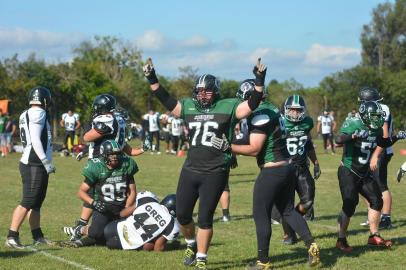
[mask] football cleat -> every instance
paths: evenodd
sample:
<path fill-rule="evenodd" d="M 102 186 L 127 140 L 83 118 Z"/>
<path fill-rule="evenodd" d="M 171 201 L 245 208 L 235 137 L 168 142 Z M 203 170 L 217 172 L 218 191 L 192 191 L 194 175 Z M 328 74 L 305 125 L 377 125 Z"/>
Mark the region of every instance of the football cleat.
<path fill-rule="evenodd" d="M 338 238 L 337 242 L 336 243 L 336 248 L 337 248 L 346 253 L 349 253 L 353 251 L 353 248 L 350 246 L 349 245 L 346 238 Z"/>
<path fill-rule="evenodd" d="M 19 249 L 23 249 L 25 248 L 21 243 L 19 239 L 19 238 L 12 237 L 8 237 L 5 242 L 5 245 L 10 248 Z"/>
<path fill-rule="evenodd" d="M 398 182 L 400 182 L 402 178 L 403 178 L 406 173 L 406 171 L 401 168 L 403 167 L 399 168 L 398 172 L 397 173 L 397 178 L 396 178 Z"/>
<path fill-rule="evenodd" d="M 196 258 L 195 270 L 206 270 L 207 268 L 206 263 L 207 265 L 207 260 L 206 258 L 202 258 L 198 257 L 199 258 Z"/>
<path fill-rule="evenodd" d="M 380 247 L 391 248 L 392 244 L 393 244 L 391 240 L 387 240 L 383 239 L 380 235 L 376 233 L 377 234 L 370 235 L 368 239 L 367 245 L 371 247 Z"/>
<path fill-rule="evenodd" d="M 280 225 L 280 221 L 279 223 L 278 221 L 271 218 L 271 224 L 274 225 Z"/>
<path fill-rule="evenodd" d="M 312 243 L 308 250 L 308 262 L 310 266 L 315 266 L 320 263 L 320 249 L 317 243 Z"/>
<path fill-rule="evenodd" d="M 284 245 L 292 245 L 296 243 L 297 243 L 298 240 L 296 235 L 295 233 L 291 236 L 288 235 L 287 237 L 284 237 L 283 242 Z"/>
<path fill-rule="evenodd" d="M 66 235 L 70 236 L 70 241 L 72 241 L 79 240 L 82 236 L 81 229 L 85 226 L 81 225 L 78 225 L 74 227 L 63 227 L 63 230 Z"/>
<path fill-rule="evenodd" d="M 251 263 L 247 265 L 246 270 L 269 270 L 273 269 L 273 267 L 270 261 L 264 263 L 258 260 L 255 262 L 251 262 Z"/>
<path fill-rule="evenodd" d="M 360 226 L 369 226 L 369 222 L 367 218 L 365 221 L 360 223 Z"/>
<path fill-rule="evenodd" d="M 195 264 L 195 263 L 197 248 L 196 244 L 192 245 L 187 245 L 186 252 L 185 250 L 183 264 L 187 266 L 191 266 Z"/>
<path fill-rule="evenodd" d="M 84 155 L 84 153 L 83 152 L 79 152 L 76 156 L 76 160 L 79 161 L 82 159 L 83 159 Z"/>
<path fill-rule="evenodd" d="M 230 215 L 225 215 L 222 217 L 222 221 L 225 222 L 230 222 L 231 218 Z"/>
<path fill-rule="evenodd" d="M 34 246 L 41 245 L 55 246 L 55 242 L 52 241 L 44 237 L 40 237 L 38 238 L 33 240 L 33 244 Z"/>

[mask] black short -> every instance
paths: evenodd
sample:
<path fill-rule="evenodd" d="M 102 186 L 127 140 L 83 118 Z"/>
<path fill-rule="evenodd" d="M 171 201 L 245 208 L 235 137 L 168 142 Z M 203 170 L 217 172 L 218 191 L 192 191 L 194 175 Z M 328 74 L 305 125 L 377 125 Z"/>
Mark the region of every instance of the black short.
<path fill-rule="evenodd" d="M 298 194 L 300 199 L 300 203 L 304 205 L 310 201 L 314 201 L 315 193 L 315 182 L 307 166 L 297 166 L 296 169 L 297 182 L 295 188 Z"/>
<path fill-rule="evenodd" d="M 347 216 L 351 217 L 354 213 L 357 205 L 359 201 L 359 194 L 366 198 L 369 203 L 371 208 L 377 211 L 381 211 L 383 203 L 382 199 L 382 195 L 378 185 L 371 174 L 369 174 L 365 177 L 362 178 L 351 172 L 351 170 L 341 165 L 338 170 L 338 175 L 340 190 L 342 198 L 343 204 L 342 209 Z"/>
<path fill-rule="evenodd" d="M 44 167 L 42 166 L 33 166 L 20 163 L 19 166 L 20 174 L 22 179 L 23 187 L 23 197 L 20 203 L 24 208 L 38 210 L 40 209 L 44 200 L 45 199 L 48 185 L 48 179 L 49 177 Z"/>
<path fill-rule="evenodd" d="M 387 172 L 388 164 L 392 158 L 393 154 L 388 154 L 386 153 L 386 149 L 384 149 L 384 151 L 380 157 L 378 163 L 378 167 L 374 172 L 374 178 L 377 182 L 382 193 L 383 192 L 388 190 L 388 185 L 387 178 L 388 174 Z"/>
<path fill-rule="evenodd" d="M 183 225 L 189 224 L 192 220 L 193 211 L 198 198 L 199 199 L 198 222 L 197 221 L 199 228 L 206 229 L 212 228 L 214 212 L 228 180 L 229 172 L 223 172 L 212 174 L 205 174 L 191 171 L 183 168 L 181 172 L 176 195 L 176 212 L 179 223 Z"/>
<path fill-rule="evenodd" d="M 167 131 L 163 131 L 163 134 L 164 140 L 167 144 L 168 143 L 170 142 L 171 136 L 169 132 Z"/>
<path fill-rule="evenodd" d="M 67 146 L 68 138 L 70 138 L 71 142 L 71 144 L 73 147 L 75 135 L 75 131 L 65 131 L 64 142 L 65 146 Z"/>

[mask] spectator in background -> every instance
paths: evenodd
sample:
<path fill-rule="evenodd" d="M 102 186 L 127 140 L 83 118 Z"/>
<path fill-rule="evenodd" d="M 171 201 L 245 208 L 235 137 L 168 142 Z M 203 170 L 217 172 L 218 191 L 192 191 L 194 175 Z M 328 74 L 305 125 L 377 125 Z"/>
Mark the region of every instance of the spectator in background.
<path fill-rule="evenodd" d="M 335 153 L 333 138 L 333 133 L 336 127 L 336 123 L 333 118 L 330 114 L 328 110 L 324 110 L 323 115 L 318 116 L 317 133 L 322 135 L 323 141 L 324 152 L 328 154 L 327 145 L 327 141 L 331 146 L 332 154 L 336 154 Z"/>
<path fill-rule="evenodd" d="M 7 149 L 9 153 L 12 152 L 13 146 L 12 137 L 16 134 L 17 126 L 15 122 L 12 118 L 9 117 L 7 122 L 5 126 L 5 137 Z"/>
<path fill-rule="evenodd" d="M 358 116 L 359 118 L 358 112 L 357 114 L 357 110 L 356 108 L 352 108 L 351 112 L 349 112 L 345 120 L 345 121 L 357 118 Z"/>
<path fill-rule="evenodd" d="M 159 119 L 159 113 L 154 111 L 155 110 L 149 110 L 149 112 L 147 116 L 148 118 L 148 123 L 149 127 L 148 131 L 149 131 L 150 140 L 152 147 L 152 149 L 151 154 L 152 154 L 156 151 L 157 154 L 161 154 L 160 149 L 160 137 L 159 132 L 160 128 Z M 154 137 L 156 140 L 156 144 L 153 143 Z"/>
<path fill-rule="evenodd" d="M 6 124 L 8 120 L 7 116 L 4 114 L 3 113 L 1 109 L 0 110 L 0 144 L 1 156 L 4 157 L 7 155 L 8 151 L 7 147 L 5 130 Z"/>
<path fill-rule="evenodd" d="M 169 123 L 170 113 L 169 111 L 166 111 L 166 113 L 160 115 L 159 120 L 160 118 L 160 122 L 162 125 L 162 129 L 163 135 L 166 145 L 165 150 L 166 154 L 169 154 L 171 149 L 170 150 L 171 132 L 171 124 Z"/>
<path fill-rule="evenodd" d="M 63 149 L 66 150 L 68 155 L 71 150 L 74 144 L 75 135 L 75 131 L 80 127 L 79 115 L 75 113 L 74 114 L 72 110 L 67 111 L 69 112 L 63 114 L 61 119 L 60 122 L 60 126 L 64 128 L 65 128 L 65 133 L 64 138 Z M 69 147 L 68 141 L 70 138 L 70 145 Z"/>
<path fill-rule="evenodd" d="M 171 154 L 175 154 L 176 155 L 178 150 L 180 138 L 182 134 L 183 128 L 183 124 L 184 126 L 183 120 L 176 116 L 171 116 L 168 121 L 171 126 L 170 128 L 171 132 L 171 136 L 172 146 Z"/>

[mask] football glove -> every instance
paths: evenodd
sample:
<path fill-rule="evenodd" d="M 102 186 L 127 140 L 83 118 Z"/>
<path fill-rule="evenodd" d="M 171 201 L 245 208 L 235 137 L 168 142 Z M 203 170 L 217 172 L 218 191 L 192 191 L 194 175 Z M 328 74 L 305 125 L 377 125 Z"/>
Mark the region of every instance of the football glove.
<path fill-rule="evenodd" d="M 263 64 L 261 64 L 261 58 L 258 58 L 257 64 L 254 66 L 253 71 L 253 72 L 255 76 L 255 85 L 258 86 L 264 86 L 265 82 L 265 77 L 267 69 L 267 67 Z"/>
<path fill-rule="evenodd" d="M 48 174 L 53 173 L 55 173 L 56 169 L 54 165 L 46 158 L 42 159 L 41 161 L 46 170 Z"/>
<path fill-rule="evenodd" d="M 147 62 L 143 67 L 143 71 L 144 75 L 150 84 L 151 85 L 157 83 L 158 83 L 158 79 L 156 75 L 155 70 L 153 65 L 152 60 L 153 59 L 149 58 L 148 57 Z"/>
<path fill-rule="evenodd" d="M 313 175 L 314 180 L 316 180 L 320 177 L 321 173 L 320 166 L 319 164 L 314 164 L 314 177 Z"/>
<path fill-rule="evenodd" d="M 398 140 L 399 139 L 406 139 L 406 131 L 399 131 L 396 136 Z"/>
<path fill-rule="evenodd" d="M 367 138 L 369 134 L 369 131 L 361 129 L 362 130 L 357 130 L 353 133 L 353 137 L 358 138 Z"/>
<path fill-rule="evenodd" d="M 96 210 L 101 213 L 105 213 L 107 211 L 107 207 L 105 203 L 101 201 L 97 200 L 93 200 L 92 205 L 91 203 L 92 208 Z"/>
<path fill-rule="evenodd" d="M 237 158 L 235 154 L 232 154 L 230 164 L 230 168 L 233 169 L 237 168 L 238 167 L 238 163 Z"/>
<path fill-rule="evenodd" d="M 222 136 L 222 138 L 219 138 L 214 135 L 211 138 L 211 143 L 213 147 L 223 152 L 229 151 L 231 147 L 224 133 Z"/>

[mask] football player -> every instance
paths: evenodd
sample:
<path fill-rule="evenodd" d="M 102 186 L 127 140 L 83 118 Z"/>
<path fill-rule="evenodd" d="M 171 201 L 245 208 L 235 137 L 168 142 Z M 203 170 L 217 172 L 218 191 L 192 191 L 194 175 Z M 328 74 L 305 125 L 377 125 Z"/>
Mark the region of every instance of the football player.
<path fill-rule="evenodd" d="M 317 133 L 322 135 L 323 141 L 324 153 L 328 152 L 327 147 L 327 143 L 328 141 L 331 147 L 332 153 L 333 154 L 335 154 L 333 138 L 333 132 L 335 131 L 336 127 L 336 123 L 333 117 L 330 115 L 328 109 L 324 110 L 323 114 L 318 117 L 317 129 Z"/>
<path fill-rule="evenodd" d="M 72 110 L 67 111 L 69 112 L 63 114 L 60 121 L 60 126 L 64 128 L 65 128 L 65 133 L 63 147 L 64 151 L 68 151 L 67 153 L 72 150 L 72 148 L 74 144 L 75 135 L 75 131 L 79 129 L 81 124 L 80 123 L 78 114 L 74 114 Z M 70 150 L 68 147 L 68 141 L 69 139 L 71 143 Z"/>
<path fill-rule="evenodd" d="M 125 120 L 120 114 L 116 113 L 116 101 L 115 97 L 109 94 L 102 94 L 97 96 L 93 102 L 92 109 L 93 120 L 92 121 L 91 129 L 86 132 L 83 137 L 85 141 L 90 143 L 89 148 L 89 161 L 93 158 L 98 158 L 100 153 L 99 152 L 101 144 L 107 140 L 114 140 L 122 151 L 128 155 L 133 156 L 141 155 L 145 151 L 150 149 L 150 145 L 148 140 L 145 140 L 143 146 L 140 148 L 133 148 L 125 141 L 126 133 L 126 124 Z M 86 225 L 90 219 L 93 210 L 92 207 L 85 202 L 83 205 L 80 218 L 76 223 L 74 227 L 63 227 L 64 233 L 72 236 L 71 240 L 75 240 L 75 236 L 74 231 L 77 226 L 82 226 Z M 92 196 L 93 189 L 91 189 L 88 194 Z"/>
<path fill-rule="evenodd" d="M 315 194 L 315 180 L 319 178 L 321 173 L 320 167 L 313 144 L 310 133 L 314 125 L 312 118 L 306 115 L 306 105 L 303 97 L 299 95 L 291 95 L 285 100 L 283 110 L 283 119 L 287 134 L 286 140 L 288 152 L 292 158 L 292 162 L 296 171 L 296 192 L 298 193 L 300 201 L 296 208 L 296 209 L 303 217 L 308 211 L 312 211 Z M 284 241 L 285 244 L 294 244 L 297 240 L 296 235 L 287 223 L 282 218 L 282 224 L 285 232 Z M 307 160 L 308 156 L 314 165 L 314 176 L 313 178 L 310 172 Z"/>
<path fill-rule="evenodd" d="M 51 104 L 51 93 L 47 88 L 39 86 L 32 89 L 29 94 L 29 109 L 25 110 L 20 116 L 19 121 L 19 126 L 21 142 L 23 146 L 23 153 L 19 165 L 20 172 L 23 186 L 22 199 L 19 205 L 15 208 L 5 244 L 8 247 L 18 249 L 24 248 L 20 241 L 19 234 L 19 230 L 26 216 L 29 215 L 29 221 L 34 245 L 41 244 L 53 245 L 53 242 L 45 238 L 40 226 L 40 210 L 45 199 L 48 185 L 49 174 L 55 172 L 55 168 L 52 162 L 52 139 L 50 121 L 50 116 L 48 110 Z"/>
<path fill-rule="evenodd" d="M 398 170 L 397 173 L 397 181 L 400 182 L 402 178 L 403 178 L 406 173 L 406 162 L 404 162 Z M 406 138 L 406 133 L 405 136 Z"/>
<path fill-rule="evenodd" d="M 359 194 L 366 198 L 370 206 L 368 213 L 370 235 L 367 242 L 369 246 L 392 247 L 392 241 L 383 239 L 380 235 L 378 229 L 381 211 L 383 204 L 382 195 L 377 182 L 372 175 L 375 168 L 371 167 L 371 158 L 377 146 L 384 148 L 392 145 L 396 138 L 384 138 L 382 126 L 384 125 L 384 112 L 380 104 L 375 101 L 367 101 L 360 104 L 358 111 L 360 117 L 349 119 L 344 122 L 336 139 L 336 143 L 343 144 L 343 153 L 341 165 L 338 169 L 338 177 L 342 201 L 342 210 L 338 217 L 339 232 L 336 247 L 345 252 L 351 252 L 352 250 L 347 241 L 346 237 L 348 225 L 358 203 L 359 199 Z"/>
<path fill-rule="evenodd" d="M 195 269 L 206 269 L 207 253 L 213 233 L 213 217 L 216 206 L 227 182 L 230 165 L 231 153 L 216 149 L 211 142 L 212 137 L 225 135 L 230 141 L 237 120 L 247 117 L 259 104 L 262 97 L 266 71 L 266 66 L 258 62 L 254 69 L 256 77 L 255 90 L 247 101 L 241 102 L 237 99 L 220 99 L 220 84 L 215 76 L 208 74 L 199 76 L 195 83 L 191 98 L 186 98 L 179 101 L 172 97 L 159 83 L 151 59 L 149 59 L 144 67 L 144 73 L 154 94 L 160 101 L 173 115 L 182 119 L 189 130 L 190 147 L 180 175 L 176 195 L 176 213 L 180 226 L 181 231 L 185 238 L 187 245 L 183 262 L 186 266 L 195 264 Z M 200 201 L 199 206 L 197 224 L 199 228 L 195 239 L 195 225 L 192 216 L 197 199 Z"/>
<path fill-rule="evenodd" d="M 126 218 L 125 220 L 117 220 L 112 222 L 107 225 L 104 231 L 107 247 L 113 249 L 136 250 L 142 249 L 146 250 L 161 251 L 165 250 L 167 242 L 176 239 L 179 233 L 179 226 L 176 220 L 176 195 L 172 194 L 168 195 L 160 202 L 155 194 L 149 191 L 145 191 L 137 194 L 136 200 L 135 204 L 122 210 L 120 216 Z"/>
<path fill-rule="evenodd" d="M 296 180 L 295 169 L 293 165 L 289 162 L 290 156 L 286 144 L 286 138 L 287 134 L 284 121 L 278 109 L 269 102 L 264 99 L 259 106 L 248 119 L 249 131 L 249 145 L 238 145 L 232 144 L 232 150 L 234 153 L 252 156 L 256 156 L 258 165 L 261 169 L 260 173 L 255 182 L 253 196 L 253 215 L 256 227 L 257 241 L 257 261 L 248 265 L 246 269 L 254 270 L 261 269 L 267 270 L 272 268 L 269 256 L 269 246 L 272 232 L 271 221 L 271 211 L 274 203 L 282 215 L 284 220 L 299 234 L 306 245 L 308 249 L 308 261 L 310 266 L 316 266 L 320 261 L 320 248 L 315 242 L 305 220 L 294 209 L 294 201 Z M 213 137 L 211 142 L 216 146 L 225 144 L 224 140 L 217 137 Z"/>
<path fill-rule="evenodd" d="M 138 172 L 138 167 L 136 163 L 132 158 L 125 155 L 118 144 L 115 140 L 105 140 L 99 148 L 100 158 L 94 158 L 88 161 L 87 165 L 83 168 L 83 175 L 85 178 L 78 191 L 78 195 L 81 200 L 91 206 L 93 210 L 92 222 L 90 226 L 79 225 L 75 229 L 74 233 L 77 240 L 73 241 L 75 246 L 84 246 L 93 245 L 97 243 L 103 244 L 105 242 L 104 233 L 105 226 L 110 222 L 119 218 L 121 210 L 134 204 L 136 196 L 136 187 L 134 179 L 134 175 Z M 92 187 L 94 191 L 93 196 L 89 196 L 88 192 Z M 82 235 L 87 235 L 87 237 L 79 239 Z"/>

